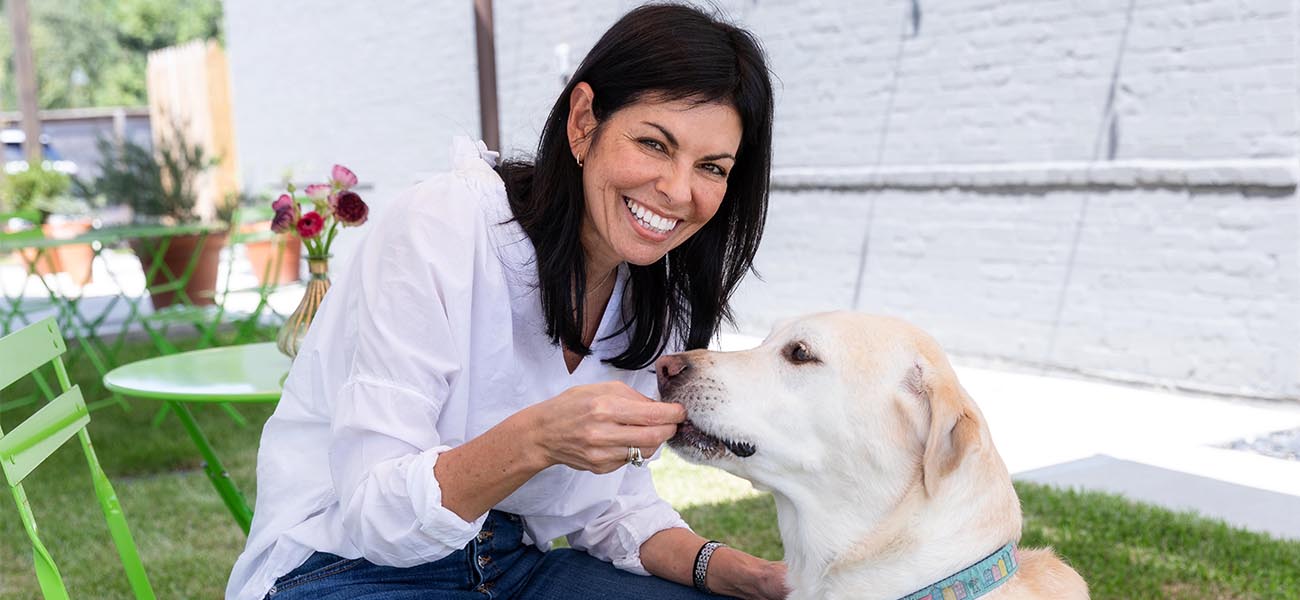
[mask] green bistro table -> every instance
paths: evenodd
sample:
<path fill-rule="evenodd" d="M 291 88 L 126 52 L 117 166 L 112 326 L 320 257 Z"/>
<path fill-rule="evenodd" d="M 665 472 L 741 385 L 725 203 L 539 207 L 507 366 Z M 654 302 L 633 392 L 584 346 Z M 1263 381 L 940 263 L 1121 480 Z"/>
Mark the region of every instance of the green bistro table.
<path fill-rule="evenodd" d="M 260 343 L 189 351 L 138 361 L 113 369 L 104 376 L 104 386 L 120 394 L 165 401 L 180 420 L 204 459 L 205 472 L 238 524 L 248 534 L 253 513 L 244 496 L 231 479 L 209 442 L 194 419 L 187 405 L 191 403 L 219 403 L 276 402 L 280 398 L 283 380 L 291 364 L 291 359 L 279 352 L 274 343 Z"/>

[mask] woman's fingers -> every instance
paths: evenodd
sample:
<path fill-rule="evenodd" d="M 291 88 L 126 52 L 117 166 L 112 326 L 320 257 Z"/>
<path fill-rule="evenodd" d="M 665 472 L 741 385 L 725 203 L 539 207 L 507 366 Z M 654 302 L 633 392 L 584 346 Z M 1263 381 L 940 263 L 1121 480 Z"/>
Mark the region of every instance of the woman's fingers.
<path fill-rule="evenodd" d="M 639 396 L 635 399 L 624 396 L 610 397 L 610 417 L 613 421 L 625 425 L 645 426 L 668 425 L 674 425 L 685 420 L 686 412 L 682 405 L 675 403 L 657 402 L 643 396 Z"/>
<path fill-rule="evenodd" d="M 586 443 L 592 446 L 601 447 L 622 447 L 635 446 L 656 448 L 673 436 L 676 430 L 676 425 L 633 426 L 616 424 L 605 424 L 592 427 L 587 435 Z"/>
<path fill-rule="evenodd" d="M 601 449 L 600 453 L 601 457 L 592 461 L 591 465 L 584 469 L 597 473 L 606 473 L 611 472 L 630 464 L 629 455 L 629 447 L 636 447 L 640 450 L 642 459 L 647 461 L 654 455 L 658 447 L 644 447 L 630 446 L 628 447 L 614 447 Z"/>

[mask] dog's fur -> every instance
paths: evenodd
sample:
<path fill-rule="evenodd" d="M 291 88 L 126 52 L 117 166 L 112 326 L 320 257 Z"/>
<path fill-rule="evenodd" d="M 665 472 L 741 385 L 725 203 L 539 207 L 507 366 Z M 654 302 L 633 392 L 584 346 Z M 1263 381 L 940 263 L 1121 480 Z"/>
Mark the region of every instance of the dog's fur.
<path fill-rule="evenodd" d="M 942 580 L 1021 536 L 1021 509 L 1009 474 L 992 441 L 982 413 L 961 386 L 938 344 L 918 329 L 899 320 L 852 313 L 826 313 L 779 325 L 760 347 L 740 353 L 697 351 L 663 357 L 658 364 L 662 400 L 684 404 L 689 418 L 669 444 L 690 461 L 720 467 L 774 493 L 793 599 L 864 600 L 898 598 Z M 1089 598 L 1085 581 L 1049 550 L 1018 549 L 1020 571 L 985 597 L 991 600 L 1045 599 L 1072 600 Z"/>

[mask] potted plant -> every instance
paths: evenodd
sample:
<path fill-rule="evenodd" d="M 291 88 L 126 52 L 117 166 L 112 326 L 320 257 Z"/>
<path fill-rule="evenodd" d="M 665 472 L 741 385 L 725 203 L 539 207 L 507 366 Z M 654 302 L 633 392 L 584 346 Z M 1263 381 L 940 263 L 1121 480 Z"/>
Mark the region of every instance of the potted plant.
<path fill-rule="evenodd" d="M 89 231 L 93 225 L 88 204 L 69 195 L 72 181 L 68 175 L 55 170 L 37 166 L 7 176 L 0 191 L 14 212 L 34 212 L 39 215 L 39 224 L 45 237 L 51 239 L 71 239 Z M 39 276 L 65 272 L 72 276 L 78 285 L 84 285 L 91 280 L 94 251 L 88 243 L 54 247 L 43 252 L 36 261 L 37 250 L 22 251 L 24 263 L 36 262 L 35 271 Z"/>
<path fill-rule="evenodd" d="M 136 224 L 180 225 L 198 222 L 194 209 L 197 198 L 196 179 L 217 163 L 201 146 L 189 144 L 178 131 L 151 150 L 128 139 L 118 142 L 102 139 L 98 143 L 101 156 L 99 176 L 87 188 L 111 203 L 129 206 Z M 192 233 L 132 240 L 132 246 L 147 274 L 159 249 L 163 248 L 162 262 L 173 276 L 180 276 L 197 252 L 197 262 L 184 291 L 193 304 L 213 304 L 220 252 L 228 235 L 224 230 L 205 233 Z M 155 287 L 167 283 L 169 278 L 157 269 L 147 283 L 155 311 L 176 302 L 175 291 L 155 291 Z"/>

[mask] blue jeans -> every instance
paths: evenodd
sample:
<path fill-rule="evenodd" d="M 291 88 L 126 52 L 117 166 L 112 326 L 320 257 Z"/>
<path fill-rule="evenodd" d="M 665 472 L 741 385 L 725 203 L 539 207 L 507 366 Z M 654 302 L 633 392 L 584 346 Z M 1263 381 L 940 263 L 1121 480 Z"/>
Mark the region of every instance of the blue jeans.
<path fill-rule="evenodd" d="M 362 559 L 346 559 L 327 553 L 317 552 L 298 568 L 277 580 L 265 599 L 362 600 L 426 599 L 433 600 L 576 600 L 599 599 L 656 600 L 706 600 L 723 598 L 655 577 L 644 577 L 619 570 L 610 564 L 573 549 L 562 549 L 545 552 L 523 543 L 523 524 L 518 516 L 492 510 L 477 538 L 464 548 L 438 561 L 408 568 L 379 566 Z"/>

